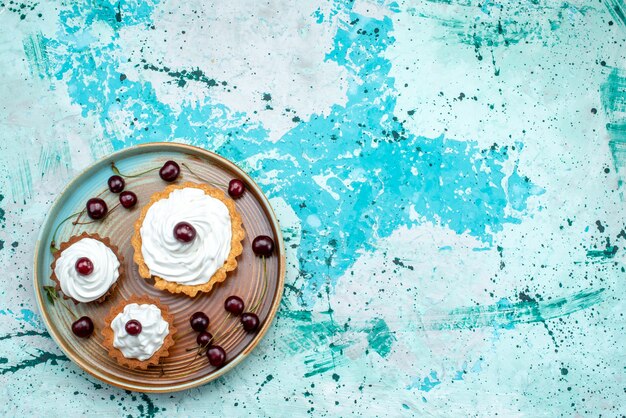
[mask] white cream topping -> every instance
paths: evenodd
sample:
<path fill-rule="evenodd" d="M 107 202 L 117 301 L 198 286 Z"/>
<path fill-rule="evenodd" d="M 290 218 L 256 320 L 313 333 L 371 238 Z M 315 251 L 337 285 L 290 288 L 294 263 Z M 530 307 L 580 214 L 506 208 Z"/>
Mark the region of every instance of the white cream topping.
<path fill-rule="evenodd" d="M 60 282 L 61 288 L 64 294 L 80 302 L 90 302 L 102 297 L 118 279 L 120 263 L 114 252 L 106 245 L 97 239 L 89 238 L 84 238 L 62 251 L 56 263 L 54 271 Z M 81 275 L 75 268 L 76 261 L 82 257 L 87 257 L 94 265 L 93 271 L 88 275 Z"/>
<path fill-rule="evenodd" d="M 142 304 L 132 303 L 125 306 L 124 310 L 117 315 L 110 324 L 114 334 L 113 346 L 121 351 L 124 357 L 144 361 L 150 358 L 157 351 L 161 348 L 165 339 L 169 332 L 169 323 L 163 319 L 160 309 L 156 306 L 151 304 Z M 142 330 L 138 335 L 131 335 L 126 332 L 125 325 L 129 320 L 137 320 L 141 324 Z"/>
<path fill-rule="evenodd" d="M 195 285 L 207 283 L 213 275 L 225 262 L 230 252 L 232 235 L 230 214 L 225 204 L 221 201 L 205 194 L 203 189 L 189 188 L 172 190 L 169 196 L 154 203 L 147 212 L 140 230 L 142 242 L 142 255 L 151 275 L 160 277 L 165 280 L 186 285 Z M 196 230 L 196 237 L 189 243 L 181 242 L 174 237 L 174 226 L 183 221 L 190 223 Z"/>

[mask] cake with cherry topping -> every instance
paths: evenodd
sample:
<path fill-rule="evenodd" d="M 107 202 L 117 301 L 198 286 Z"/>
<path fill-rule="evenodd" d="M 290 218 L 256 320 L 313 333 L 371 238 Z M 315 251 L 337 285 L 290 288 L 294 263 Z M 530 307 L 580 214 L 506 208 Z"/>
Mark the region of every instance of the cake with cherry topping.
<path fill-rule="evenodd" d="M 187 183 L 170 185 L 162 191 L 155 193 L 143 208 L 135 226 L 135 233 L 131 240 L 134 250 L 134 260 L 138 266 L 140 276 L 147 279 L 154 278 L 156 288 L 174 293 L 182 293 L 194 298 L 199 292 L 210 292 L 214 285 L 225 280 L 228 272 L 235 270 L 237 266 L 237 257 L 244 251 L 241 242 L 245 235 L 240 214 L 237 212 L 234 201 L 225 195 L 223 191 L 205 184 Z"/>
<path fill-rule="evenodd" d="M 174 343 L 173 336 L 177 331 L 173 324 L 174 319 L 166 306 L 161 304 L 159 300 L 144 296 L 131 296 L 128 300 L 122 301 L 111 309 L 105 320 L 105 325 L 102 331 L 104 347 L 108 350 L 109 355 L 120 364 L 133 369 L 146 369 L 151 365 L 157 365 L 160 359 L 169 355 L 169 349 Z"/>
<path fill-rule="evenodd" d="M 111 243 L 110 239 L 94 234 L 84 233 L 71 237 L 68 241 L 61 244 L 58 250 L 54 254 L 54 259 L 51 266 L 52 271 L 51 278 L 56 284 L 56 290 L 62 292 L 65 299 L 70 299 L 77 303 L 103 302 L 124 275 L 123 258 L 118 252 L 118 248 Z"/>

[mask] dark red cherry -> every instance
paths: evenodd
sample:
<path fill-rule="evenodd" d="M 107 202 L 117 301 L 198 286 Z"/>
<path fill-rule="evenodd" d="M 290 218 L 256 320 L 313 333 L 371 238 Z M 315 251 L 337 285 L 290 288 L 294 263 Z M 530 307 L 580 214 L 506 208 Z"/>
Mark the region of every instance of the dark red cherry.
<path fill-rule="evenodd" d="M 209 348 L 207 352 L 207 356 L 211 365 L 215 367 L 221 367 L 224 363 L 226 358 L 226 354 L 223 348 L 219 346 L 215 345 Z"/>
<path fill-rule="evenodd" d="M 92 273 L 94 269 L 94 266 L 92 262 L 89 258 L 86 257 L 82 257 L 77 260 L 75 264 L 75 268 L 78 273 L 82 275 L 88 275 Z"/>
<path fill-rule="evenodd" d="M 253 240 L 252 245 L 253 252 L 258 256 L 263 256 L 267 257 L 271 255 L 273 251 L 274 247 L 274 241 L 269 236 L 263 235 L 259 235 Z"/>
<path fill-rule="evenodd" d="M 241 180 L 237 179 L 232 179 L 229 183 L 228 190 L 228 194 L 234 199 L 236 199 L 242 196 L 245 190 L 245 186 L 243 182 Z"/>
<path fill-rule="evenodd" d="M 95 220 L 102 219 L 107 213 L 107 207 L 106 203 L 103 199 L 99 198 L 92 198 L 87 201 L 86 207 L 87 213 L 89 217 Z"/>
<path fill-rule="evenodd" d="M 180 167 L 175 161 L 169 160 L 162 167 L 159 172 L 160 177 L 165 181 L 172 182 L 176 180 L 180 173 Z"/>
<path fill-rule="evenodd" d="M 135 336 L 141 333 L 142 329 L 142 325 L 141 324 L 138 320 L 133 319 L 129 321 L 125 324 L 125 328 L 126 332 L 130 335 Z"/>
<path fill-rule="evenodd" d="M 244 302 L 240 297 L 236 296 L 229 296 L 225 301 L 224 308 L 225 306 L 225 310 L 237 316 L 239 316 L 243 312 L 244 308 Z"/>
<path fill-rule="evenodd" d="M 136 204 L 138 200 L 137 196 L 134 192 L 130 191 L 125 191 L 121 193 L 120 192 L 119 199 L 120 202 L 123 207 L 128 209 L 131 208 L 136 205 Z"/>
<path fill-rule="evenodd" d="M 260 321 L 257 315 L 253 313 L 243 313 L 240 320 L 243 326 L 244 330 L 250 332 L 254 331 L 259 327 Z"/>
<path fill-rule="evenodd" d="M 198 345 L 202 347 L 206 347 L 212 341 L 213 337 L 211 333 L 204 331 L 199 333 L 196 340 Z"/>
<path fill-rule="evenodd" d="M 176 224 L 174 228 L 174 237 L 178 240 L 184 243 L 189 243 L 194 239 L 196 235 L 196 231 L 194 227 L 189 223 L 183 221 Z"/>
<path fill-rule="evenodd" d="M 109 190 L 113 193 L 119 193 L 123 190 L 125 186 L 125 182 L 123 178 L 121 176 L 117 175 L 112 175 L 108 180 L 108 184 Z"/>
<path fill-rule="evenodd" d="M 190 316 L 190 324 L 193 329 L 198 332 L 201 332 L 206 330 L 209 324 L 209 319 L 207 315 L 202 312 L 196 312 Z"/>
<path fill-rule="evenodd" d="M 84 316 L 72 323 L 72 331 L 77 337 L 84 338 L 88 338 L 92 334 L 94 330 L 94 326 L 92 320 L 88 316 Z"/>

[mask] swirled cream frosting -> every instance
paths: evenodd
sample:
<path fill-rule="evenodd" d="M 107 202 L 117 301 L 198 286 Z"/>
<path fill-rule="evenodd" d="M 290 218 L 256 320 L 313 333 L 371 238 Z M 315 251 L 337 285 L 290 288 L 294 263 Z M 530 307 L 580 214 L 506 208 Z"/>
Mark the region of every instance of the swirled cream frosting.
<path fill-rule="evenodd" d="M 120 263 L 115 253 L 109 247 L 99 240 L 91 238 L 83 238 L 63 250 L 55 265 L 54 272 L 60 283 L 61 289 L 64 294 L 80 302 L 90 302 L 98 299 L 106 293 L 119 277 L 119 271 Z M 94 265 L 93 271 L 87 275 L 80 274 L 75 267 L 77 260 L 86 256 Z"/>
<path fill-rule="evenodd" d="M 114 334 L 113 346 L 122 352 L 125 357 L 144 361 L 150 358 L 154 353 L 160 349 L 169 332 L 169 323 L 163 319 L 160 308 L 152 304 L 142 304 L 132 303 L 125 306 L 124 310 L 117 315 L 110 324 Z M 131 320 L 137 320 L 141 325 L 141 332 L 137 335 L 131 335 L 127 333 L 125 328 L 126 323 Z"/>
<path fill-rule="evenodd" d="M 144 261 L 151 275 L 160 277 L 164 280 L 186 285 L 197 285 L 207 283 L 213 275 L 226 261 L 231 248 L 232 231 L 229 210 L 223 202 L 204 193 L 202 189 L 189 187 L 172 191 L 169 196 L 156 202 L 148 209 L 140 230 L 142 245 L 141 250 Z M 189 243 L 178 241 L 174 235 L 174 229 L 177 224 L 184 221 L 191 224 L 197 232 L 195 238 Z"/>

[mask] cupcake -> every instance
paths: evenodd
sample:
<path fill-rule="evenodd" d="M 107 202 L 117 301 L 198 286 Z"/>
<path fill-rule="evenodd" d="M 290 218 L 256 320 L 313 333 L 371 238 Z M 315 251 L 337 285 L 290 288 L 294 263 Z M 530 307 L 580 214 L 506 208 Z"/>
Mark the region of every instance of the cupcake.
<path fill-rule="evenodd" d="M 55 252 L 53 262 L 51 267 L 52 271 L 51 279 L 55 282 L 57 291 L 62 291 L 65 299 L 71 299 L 76 303 L 103 302 L 116 285 L 119 279 L 124 275 L 123 258 L 119 253 L 117 247 L 112 244 L 109 238 L 103 238 L 96 234 L 90 234 L 85 232 L 80 235 L 71 237 L 68 241 L 61 244 L 59 250 Z"/>
<path fill-rule="evenodd" d="M 105 320 L 105 325 L 102 332 L 104 338 L 103 345 L 108 351 L 109 355 L 119 363 L 132 369 L 145 369 L 150 365 L 157 365 L 161 358 L 169 355 L 168 349 L 174 344 L 173 335 L 177 332 L 173 324 L 173 317 L 169 313 L 168 308 L 155 299 L 145 296 L 131 296 L 130 300 L 122 301 L 111 309 Z"/>
<path fill-rule="evenodd" d="M 187 182 L 183 184 L 167 186 L 163 191 L 155 193 L 143 209 L 135 225 L 135 233 L 131 240 L 134 250 L 134 260 L 138 266 L 140 276 L 147 279 L 154 278 L 156 288 L 174 293 L 183 293 L 193 298 L 199 292 L 209 292 L 215 284 L 225 280 L 228 272 L 235 270 L 237 266 L 236 258 L 244 251 L 241 242 L 245 235 L 241 218 L 233 201 L 222 191 L 207 185 Z"/>

